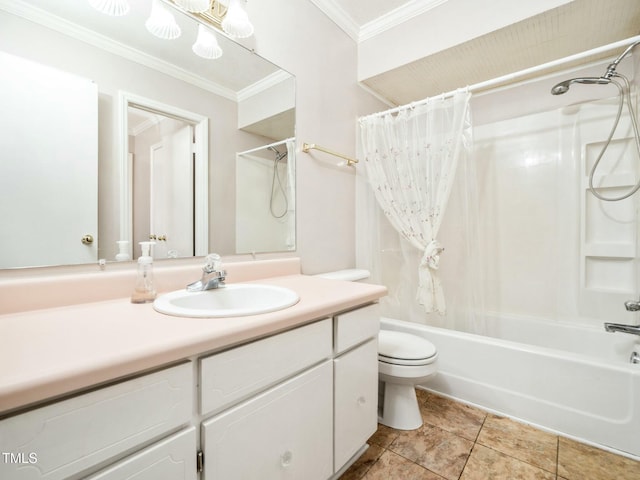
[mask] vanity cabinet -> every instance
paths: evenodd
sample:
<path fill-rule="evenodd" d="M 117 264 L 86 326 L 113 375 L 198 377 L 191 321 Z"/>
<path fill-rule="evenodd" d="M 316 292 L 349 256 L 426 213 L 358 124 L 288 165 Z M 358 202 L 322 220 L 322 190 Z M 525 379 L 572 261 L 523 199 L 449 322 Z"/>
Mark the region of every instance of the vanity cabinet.
<path fill-rule="evenodd" d="M 202 357 L 194 357 L 177 365 L 99 388 L 0 420 L 0 452 L 13 452 L 16 461 L 0 461 L 0 480 L 56 480 L 85 478 L 91 480 L 178 480 L 289 479 L 326 480 L 337 477 L 342 468 L 360 452 L 377 425 L 377 336 L 380 316 L 377 305 L 369 305 Z"/>

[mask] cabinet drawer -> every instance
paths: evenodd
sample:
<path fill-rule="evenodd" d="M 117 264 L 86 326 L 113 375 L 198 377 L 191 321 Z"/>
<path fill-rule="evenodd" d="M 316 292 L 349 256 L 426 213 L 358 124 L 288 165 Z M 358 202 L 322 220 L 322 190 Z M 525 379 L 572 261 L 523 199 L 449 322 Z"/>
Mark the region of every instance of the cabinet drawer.
<path fill-rule="evenodd" d="M 352 347 L 370 338 L 377 337 L 379 329 L 380 309 L 378 304 L 374 304 L 364 307 L 335 316 L 335 342 L 336 354 L 339 354 Z"/>
<path fill-rule="evenodd" d="M 289 380 L 203 423 L 204 480 L 243 480 L 262 479 L 275 480 L 284 479 L 325 480 L 332 475 L 333 434 L 332 429 L 332 361 L 328 361 Z"/>
<path fill-rule="evenodd" d="M 373 339 L 334 360 L 335 409 L 334 418 L 335 451 L 334 455 L 336 472 L 362 447 L 377 428 L 378 376 L 377 340 Z"/>
<path fill-rule="evenodd" d="M 194 426 L 186 430 L 161 441 L 142 451 L 88 478 L 88 480 L 195 480 L 197 475 L 196 468 L 196 431 Z"/>
<path fill-rule="evenodd" d="M 200 368 L 201 414 L 214 413 L 242 400 L 253 394 L 270 386 L 285 378 L 294 374 L 331 356 L 332 350 L 332 328 L 330 319 L 326 319 L 217 354 L 201 360 Z"/>
<path fill-rule="evenodd" d="M 64 479 L 83 471 L 152 439 L 157 438 L 189 421 L 192 413 L 192 363 L 186 363 L 181 365 L 126 381 L 55 403 L 0 421 L 0 452 L 22 453 L 28 456 L 33 453 L 35 462 L 25 463 L 0 462 L 0 478 L 13 480 L 32 479 Z"/>

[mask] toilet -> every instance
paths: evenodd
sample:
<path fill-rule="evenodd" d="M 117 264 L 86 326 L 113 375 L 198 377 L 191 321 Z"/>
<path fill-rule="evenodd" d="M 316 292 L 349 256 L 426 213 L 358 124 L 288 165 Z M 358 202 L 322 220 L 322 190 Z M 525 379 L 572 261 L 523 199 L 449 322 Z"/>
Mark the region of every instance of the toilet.
<path fill-rule="evenodd" d="M 389 330 L 380 330 L 378 336 L 379 406 L 379 423 L 400 430 L 412 430 L 420 428 L 423 423 L 415 391 L 415 386 L 422 383 L 435 374 L 437 369 L 436 365 L 437 353 L 435 346 L 427 340 L 421 337 L 407 333 Z M 350 269 L 316 275 L 325 278 L 352 281 L 364 280 L 369 277 L 369 271 L 357 269 Z"/>
<path fill-rule="evenodd" d="M 400 430 L 413 430 L 421 427 L 423 423 L 415 391 L 415 386 L 424 382 L 436 372 L 437 351 L 433 344 L 421 337 L 407 333 L 388 330 L 380 330 L 378 337 L 378 362 L 380 386 L 379 393 L 379 423 Z"/>

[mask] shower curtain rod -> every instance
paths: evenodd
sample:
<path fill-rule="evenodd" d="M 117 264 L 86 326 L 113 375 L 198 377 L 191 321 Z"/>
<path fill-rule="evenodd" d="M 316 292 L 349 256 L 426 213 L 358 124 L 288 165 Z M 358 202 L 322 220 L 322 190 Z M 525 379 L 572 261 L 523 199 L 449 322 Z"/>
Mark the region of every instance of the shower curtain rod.
<path fill-rule="evenodd" d="M 466 87 L 469 92 L 484 90 L 506 83 L 515 81 L 523 77 L 541 72 L 558 66 L 612 50 L 625 47 L 635 42 L 640 41 L 640 34 L 624 40 L 619 41 L 556 60 L 508 74 L 485 81 L 470 85 Z M 394 113 L 426 103 L 431 98 L 447 98 L 452 96 L 457 92 L 465 88 L 460 88 L 448 92 L 404 105 L 396 107 L 383 111 L 360 117 L 359 121 Z"/>
<path fill-rule="evenodd" d="M 243 155 L 251 153 L 271 147 L 274 147 L 278 145 L 285 144 L 286 142 L 295 140 L 295 137 L 291 137 L 286 139 L 279 141 L 266 145 L 258 147 L 248 150 L 242 152 L 238 152 L 237 155 Z"/>

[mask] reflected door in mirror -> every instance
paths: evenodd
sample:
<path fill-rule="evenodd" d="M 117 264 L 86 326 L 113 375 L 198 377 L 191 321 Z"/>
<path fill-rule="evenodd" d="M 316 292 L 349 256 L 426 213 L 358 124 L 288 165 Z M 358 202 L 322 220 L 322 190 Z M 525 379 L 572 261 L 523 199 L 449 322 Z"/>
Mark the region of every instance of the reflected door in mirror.
<path fill-rule="evenodd" d="M 0 167 L 0 187 L 2 191 L 0 206 L 0 268 L 22 267 L 26 265 L 48 265 L 88 263 L 97 261 L 97 212 L 98 96 L 96 84 L 88 80 L 17 57 L 0 52 Z"/>
<path fill-rule="evenodd" d="M 191 150 L 192 129 L 191 125 L 184 125 L 176 131 L 164 137 L 162 142 L 152 146 L 150 180 L 151 189 L 150 194 L 150 230 L 152 238 L 156 240 L 155 251 L 156 258 L 172 258 L 190 256 L 194 256 L 194 227 L 193 216 L 194 212 L 193 165 L 193 158 Z"/>
<path fill-rule="evenodd" d="M 129 150 L 133 155 L 133 169 L 134 221 L 133 228 L 134 256 L 139 253 L 137 248 L 138 242 L 151 240 L 155 242 L 152 254 L 157 259 L 191 256 L 195 255 L 194 188 L 195 175 L 194 160 L 194 126 L 185 121 L 167 116 L 159 111 L 149 112 L 129 105 L 128 109 L 129 131 Z"/>

